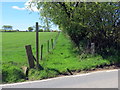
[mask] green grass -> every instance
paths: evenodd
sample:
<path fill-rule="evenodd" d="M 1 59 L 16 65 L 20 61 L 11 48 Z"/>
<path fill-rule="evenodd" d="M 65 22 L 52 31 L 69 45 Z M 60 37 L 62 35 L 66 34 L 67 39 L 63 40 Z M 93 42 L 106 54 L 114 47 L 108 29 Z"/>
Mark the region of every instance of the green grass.
<path fill-rule="evenodd" d="M 32 46 L 32 50 L 35 57 L 36 55 L 35 56 L 36 51 L 35 44 L 36 40 L 35 42 L 35 37 L 36 33 L 34 32 L 3 32 L 2 35 L 2 77 L 3 75 L 2 80 L 3 82 L 1 83 L 6 83 L 17 82 L 24 81 L 25 80 L 25 76 L 22 69 L 20 68 L 23 66 L 28 66 L 27 58 L 26 56 L 25 45 L 30 45 Z M 44 45 L 43 52 L 43 53 L 45 57 L 48 53 L 47 52 L 47 41 L 53 39 L 55 40 L 55 36 L 56 37 L 58 33 L 56 32 L 40 32 L 39 35 L 39 47 L 42 43 Z M 1 65 L 1 61 L 0 63 Z M 1 70 L 1 66 L 0 68 Z"/>
<path fill-rule="evenodd" d="M 22 69 L 16 66 L 17 65 L 8 64 L 4 64 L 2 70 L 2 77 L 3 83 L 6 82 L 12 83 L 13 82 L 25 81 L 25 76 L 22 70 L 20 70 Z"/>
<path fill-rule="evenodd" d="M 35 32 L 3 32 L 2 35 L 2 60 L 3 64 L 5 61 L 5 63 L 10 61 L 19 63 L 23 63 L 23 64 L 27 63 L 26 51 L 25 50 L 25 45 L 32 45 L 32 50 L 35 57 L 36 48 L 35 47 Z M 49 40 L 53 38 L 56 38 L 54 37 L 58 34 L 55 32 L 40 32 L 39 34 L 39 38 L 40 44 L 38 45 L 44 44 L 44 56 L 47 51 L 46 48 L 47 48 L 46 46 L 47 40 Z"/>
<path fill-rule="evenodd" d="M 51 52 L 49 54 L 41 63 L 41 64 L 44 68 L 45 69 L 40 71 L 38 70 L 33 70 L 35 69 L 30 70 L 29 77 L 30 80 L 41 79 L 52 77 L 54 77 L 60 74 L 63 74 L 69 71 L 66 70 L 68 69 L 72 71 L 81 70 L 85 70 L 85 71 L 87 70 L 94 69 L 98 66 L 107 64 L 108 66 L 110 63 L 110 61 L 106 59 L 103 59 L 102 56 L 98 55 L 92 56 L 94 55 L 88 55 L 90 54 L 86 55 L 87 54 L 83 55 L 78 55 L 74 53 L 74 51 L 71 41 L 62 34 L 61 33 L 57 41 L 57 43 L 55 49 Z M 83 57 L 82 59 L 80 58 Z"/>
<path fill-rule="evenodd" d="M 68 69 L 74 71 L 79 70 L 77 71 L 95 69 L 97 66 L 104 65 L 102 66 L 111 64 L 111 62 L 118 62 L 119 60 L 114 57 L 111 56 L 111 57 L 103 59 L 104 58 L 100 55 L 95 54 L 97 55 L 84 54 L 80 55 L 76 53 L 75 52 L 75 48 L 71 45 L 73 45 L 68 37 L 65 37 L 64 34 L 61 33 L 58 38 L 57 43 L 55 47 L 51 52 L 46 54 L 42 61 L 40 61 L 40 63 L 44 69 L 43 70 L 31 69 L 29 71 L 28 76 L 29 80 L 36 80 L 43 79 L 47 78 L 54 77 L 58 76 L 60 74 L 64 74 L 69 71 L 66 70 Z M 22 64 L 22 63 L 26 63 L 27 65 L 27 60 L 24 46 L 31 43 L 33 52 L 35 55 L 35 34 L 34 32 L 24 33 L 26 32 L 21 33 L 17 33 L 17 32 L 15 33 L 3 33 L 3 72 L 4 72 L 3 75 L 6 76 L 4 82 L 13 82 L 24 81 L 24 76 L 18 66 Z M 40 33 L 40 44 L 45 43 L 51 38 L 56 38 L 54 37 L 58 34 L 56 33 L 48 33 L 44 32 L 46 33 Z M 21 73 L 22 77 L 19 77 L 21 76 L 15 74 L 15 72 Z M 44 53 L 48 50 L 44 49 Z M 12 76 L 8 77 L 10 76 L 8 75 L 14 75 Z M 45 48 L 46 47 L 45 45 L 47 44 L 44 44 Z M 15 65 L 14 67 L 11 65 Z M 14 62 L 9 62 L 12 61 Z M 17 64 L 20 63 L 19 65 Z M 16 62 L 18 63 L 15 63 Z M 15 71 L 12 71 L 13 70 Z"/>
<path fill-rule="evenodd" d="M 93 56 L 87 55 L 89 56 L 88 58 L 80 59 L 80 57 L 77 57 L 80 55 L 76 55 L 73 51 L 72 45 L 70 40 L 66 38 L 61 34 L 57 42 L 57 44 L 55 50 L 46 57 L 46 60 L 42 63 L 45 68 L 55 69 L 59 71 L 60 72 L 66 72 L 66 70 L 67 68 L 71 70 L 82 70 L 91 68 L 95 68 L 97 65 L 106 64 L 104 63 L 108 64 L 110 63 L 109 61 L 104 59 L 100 56 L 99 55 Z"/>

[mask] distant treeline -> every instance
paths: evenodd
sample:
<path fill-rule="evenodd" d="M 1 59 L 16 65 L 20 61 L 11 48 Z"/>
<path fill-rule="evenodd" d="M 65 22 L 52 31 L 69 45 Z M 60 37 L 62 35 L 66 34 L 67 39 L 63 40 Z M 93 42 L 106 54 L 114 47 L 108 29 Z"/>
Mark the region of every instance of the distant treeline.
<path fill-rule="evenodd" d="M 19 30 L 5 30 L 1 29 L 0 32 L 19 32 Z"/>
<path fill-rule="evenodd" d="M 58 32 L 58 30 L 47 30 L 39 29 L 39 32 Z"/>
<path fill-rule="evenodd" d="M 24 31 L 14 30 L 5 30 L 1 29 L 0 32 L 36 32 L 34 31 L 27 31 L 29 30 Z M 58 30 L 45 31 L 41 29 L 40 28 L 39 32 L 58 32 Z"/>

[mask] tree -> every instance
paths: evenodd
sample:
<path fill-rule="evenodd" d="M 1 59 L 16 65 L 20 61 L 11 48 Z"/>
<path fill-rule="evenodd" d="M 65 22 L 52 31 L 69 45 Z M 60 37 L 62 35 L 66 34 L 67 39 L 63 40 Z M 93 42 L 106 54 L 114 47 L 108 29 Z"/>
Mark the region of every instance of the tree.
<path fill-rule="evenodd" d="M 39 32 L 43 32 L 43 29 L 39 29 Z"/>
<path fill-rule="evenodd" d="M 40 27 L 45 30 L 43 31 L 45 32 L 49 32 L 52 25 L 51 20 L 47 15 L 43 15 L 45 16 L 40 18 L 41 22 L 42 24 L 43 22 L 43 26 Z"/>
<path fill-rule="evenodd" d="M 79 49 L 81 45 L 86 48 L 91 43 L 95 43 L 96 49 L 98 53 L 100 53 L 104 51 L 107 52 L 107 50 L 105 51 L 106 48 L 113 48 L 117 49 L 119 45 L 120 37 L 119 39 L 120 34 L 120 30 L 118 26 L 117 22 L 120 21 L 120 3 L 118 2 L 40 2 L 36 1 L 31 3 L 36 3 L 38 7 L 38 9 L 42 7 L 42 10 L 40 10 L 40 13 L 42 17 L 46 17 L 51 19 L 50 20 L 59 26 L 63 32 L 69 35 L 71 39 Z"/>
<path fill-rule="evenodd" d="M 29 32 L 32 32 L 33 31 L 33 27 L 28 27 Z"/>
<path fill-rule="evenodd" d="M 5 30 L 12 30 L 12 26 L 8 25 L 4 25 L 1 27 Z"/>
<path fill-rule="evenodd" d="M 44 26 L 46 26 L 45 31 L 48 32 L 50 31 L 50 19 L 46 16 L 45 15 L 44 21 L 46 25 Z"/>

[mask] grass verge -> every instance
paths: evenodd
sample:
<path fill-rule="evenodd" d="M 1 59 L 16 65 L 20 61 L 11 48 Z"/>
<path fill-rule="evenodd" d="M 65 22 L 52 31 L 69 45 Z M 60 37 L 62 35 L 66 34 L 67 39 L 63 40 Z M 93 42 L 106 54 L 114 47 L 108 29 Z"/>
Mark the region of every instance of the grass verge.
<path fill-rule="evenodd" d="M 42 62 L 41 60 L 41 64 L 44 68 L 44 70 L 40 71 L 32 70 L 34 69 L 30 70 L 29 76 L 29 80 L 42 79 L 46 78 L 55 77 L 59 75 L 67 75 L 65 74 L 69 75 L 68 70 L 72 71 L 70 72 L 81 71 L 87 71 L 96 69 L 98 67 L 104 67 L 106 65 L 112 65 L 110 64 L 114 62 L 118 63 L 118 60 L 114 60 L 116 59 L 115 57 L 113 61 L 112 58 L 113 58 L 112 55 L 110 59 L 110 57 L 105 59 L 100 55 L 97 55 L 97 54 L 93 56 L 94 55 L 87 54 L 83 54 L 79 55 L 74 52 L 74 49 L 72 45 L 71 41 L 62 34 L 61 33 L 58 39 L 57 44 L 54 50 L 51 52 L 49 54 Z"/>

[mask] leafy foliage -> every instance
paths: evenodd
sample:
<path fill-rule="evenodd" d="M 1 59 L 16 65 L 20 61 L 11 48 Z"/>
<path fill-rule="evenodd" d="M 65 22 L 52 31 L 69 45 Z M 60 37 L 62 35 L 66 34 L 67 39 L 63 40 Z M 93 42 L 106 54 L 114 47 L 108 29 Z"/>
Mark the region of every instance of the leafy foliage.
<path fill-rule="evenodd" d="M 39 32 L 43 32 L 43 29 L 39 29 Z"/>
<path fill-rule="evenodd" d="M 107 53 L 107 49 L 106 51 L 105 48 L 109 48 L 120 49 L 120 23 L 120 3 L 118 2 L 41 2 L 35 1 L 31 3 L 33 3 L 37 4 L 38 8 L 38 9 L 42 8 L 42 10 L 40 10 L 40 14 L 44 17 L 48 16 L 47 17 L 56 24 L 59 25 L 59 28 L 69 35 L 71 39 L 76 45 L 79 49 L 82 41 L 85 48 L 91 44 L 89 43 L 95 43 L 96 49 L 97 51 L 95 52 L 100 53 L 104 52 Z"/>
<path fill-rule="evenodd" d="M 28 30 L 31 32 L 33 29 L 33 27 L 28 27 Z"/>
<path fill-rule="evenodd" d="M 1 27 L 5 30 L 12 30 L 12 26 L 10 25 L 4 25 Z"/>

